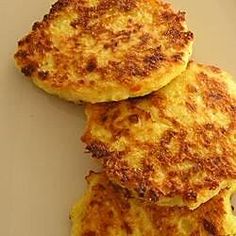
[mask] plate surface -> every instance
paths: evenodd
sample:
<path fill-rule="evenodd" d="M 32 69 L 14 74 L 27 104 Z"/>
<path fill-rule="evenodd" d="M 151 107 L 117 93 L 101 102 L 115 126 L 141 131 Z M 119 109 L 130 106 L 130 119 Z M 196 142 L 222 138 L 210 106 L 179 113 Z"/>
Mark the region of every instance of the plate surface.
<path fill-rule="evenodd" d="M 69 210 L 74 201 L 83 193 L 85 186 L 84 177 L 90 169 L 95 169 L 99 166 L 85 154 L 80 140 L 85 124 L 85 119 L 83 107 L 68 103 L 48 95 L 36 88 L 16 70 L 12 57 L 16 48 L 16 41 L 29 31 L 33 22 L 40 19 L 48 10 L 53 1 L 47 0 L 13 0 L 5 1 L 1 0 L 0 5 L 0 36 L 0 69 L 1 73 L 0 86 L 0 203 L 0 235 L 9 236 L 62 236 L 69 235 L 70 227 L 69 216 Z M 219 0 L 203 0 L 199 1 L 179 0 L 171 0 L 176 9 L 187 10 L 189 28 L 195 33 L 195 42 L 193 59 L 197 60 L 202 63 L 214 64 L 226 70 L 236 77 L 236 0 L 223 1 Z"/>

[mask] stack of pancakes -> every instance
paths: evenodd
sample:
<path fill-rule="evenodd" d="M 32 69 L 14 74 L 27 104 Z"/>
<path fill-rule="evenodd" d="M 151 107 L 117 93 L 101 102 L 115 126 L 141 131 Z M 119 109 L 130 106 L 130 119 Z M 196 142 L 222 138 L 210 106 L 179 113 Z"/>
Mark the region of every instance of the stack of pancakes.
<path fill-rule="evenodd" d="M 34 24 L 31 32 L 19 42 L 15 58 L 18 66 L 25 75 L 31 78 L 37 86 L 49 93 L 76 103 L 86 103 L 87 127 L 82 139 L 91 155 L 102 163 L 103 169 L 101 173 L 90 172 L 87 178 L 88 189 L 85 195 L 71 211 L 72 227 L 72 236 L 115 236 L 132 235 L 139 236 L 192 235 L 223 235 L 236 234 L 236 219 L 231 208 L 230 198 L 236 187 L 236 85 L 231 76 L 215 66 L 203 65 L 190 60 L 192 51 L 193 33 L 186 27 L 185 12 L 175 12 L 169 4 L 156 0 L 60 0 L 52 6 L 49 14 L 45 15 L 42 21 Z"/>

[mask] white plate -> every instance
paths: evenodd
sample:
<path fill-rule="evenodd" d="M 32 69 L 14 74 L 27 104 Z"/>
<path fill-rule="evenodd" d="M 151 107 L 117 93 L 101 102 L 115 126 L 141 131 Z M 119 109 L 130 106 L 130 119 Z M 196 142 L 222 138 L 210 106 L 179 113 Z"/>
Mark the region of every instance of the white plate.
<path fill-rule="evenodd" d="M 84 176 L 97 165 L 90 158 L 84 154 L 84 150 L 80 141 L 80 137 L 83 132 L 85 121 L 83 107 L 70 104 L 48 95 L 36 88 L 15 69 L 12 57 L 16 47 L 16 41 L 29 31 L 33 22 L 40 19 L 47 12 L 52 1 L 48 0 L 0 0 L 0 58 L 0 70 L 1 74 L 0 83 L 0 208 L 0 235 L 5 236 L 62 236 L 69 235 L 70 223 L 68 217 L 69 210 L 72 204 L 83 193 L 85 185 Z M 195 32 L 194 58 L 200 62 L 218 65 L 228 71 L 236 77 L 236 0 L 201 0 L 197 1 L 191 0 L 173 0 L 176 9 L 184 9 L 188 12 L 188 27 Z"/>

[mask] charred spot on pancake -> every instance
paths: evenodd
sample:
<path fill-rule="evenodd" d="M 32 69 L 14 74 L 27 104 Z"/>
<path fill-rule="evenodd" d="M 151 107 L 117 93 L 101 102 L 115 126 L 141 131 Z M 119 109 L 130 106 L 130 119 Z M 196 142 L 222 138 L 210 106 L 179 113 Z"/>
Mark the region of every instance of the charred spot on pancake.
<path fill-rule="evenodd" d="M 32 76 L 33 73 L 37 70 L 37 66 L 34 64 L 29 64 L 23 67 L 22 68 L 21 70 L 24 75 L 28 77 Z"/>
<path fill-rule="evenodd" d="M 38 75 L 41 80 L 43 80 L 47 79 L 47 78 L 49 74 L 49 72 L 47 71 L 40 71 L 39 70 Z"/>
<path fill-rule="evenodd" d="M 96 232 L 92 231 L 89 231 L 85 232 L 81 235 L 84 236 L 96 236 L 97 235 Z"/>
<path fill-rule="evenodd" d="M 92 143 L 88 145 L 87 144 L 86 150 L 91 153 L 93 157 L 98 158 L 103 158 L 109 156 L 111 154 L 109 150 L 106 146 L 106 145 L 101 142 L 95 142 L 93 143 Z"/>
<path fill-rule="evenodd" d="M 130 115 L 128 119 L 129 119 L 130 122 L 134 124 L 138 123 L 139 119 L 138 115 L 136 114 L 132 114 L 134 115 Z"/>
<path fill-rule="evenodd" d="M 92 72 L 96 69 L 97 65 L 97 61 L 96 58 L 91 58 L 88 62 L 86 68 L 86 69 L 88 72 Z"/>
<path fill-rule="evenodd" d="M 205 230 L 212 235 L 217 235 L 217 231 L 215 226 L 213 225 L 215 224 L 213 224 L 209 221 L 207 219 L 203 219 L 203 225 Z"/>
<path fill-rule="evenodd" d="M 23 60 L 24 59 L 30 54 L 26 53 L 28 52 L 24 50 L 19 50 L 15 55 L 15 57 L 20 58 Z"/>

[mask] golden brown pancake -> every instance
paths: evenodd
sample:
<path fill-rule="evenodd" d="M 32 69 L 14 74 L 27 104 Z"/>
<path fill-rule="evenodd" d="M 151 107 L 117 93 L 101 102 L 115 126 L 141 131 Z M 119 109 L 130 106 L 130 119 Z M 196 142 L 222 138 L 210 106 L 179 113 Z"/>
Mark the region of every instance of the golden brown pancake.
<path fill-rule="evenodd" d="M 118 102 L 87 105 L 86 111 L 88 118 L 88 123 L 86 131 L 82 138 L 91 154 L 103 163 L 104 169 L 110 180 L 130 190 L 134 195 L 159 205 L 172 206 L 185 206 L 194 209 L 214 196 L 221 190 L 236 180 L 236 86 L 230 75 L 213 66 L 202 65 L 192 62 L 185 71 L 168 85 L 156 92 L 144 97 Z"/>
<path fill-rule="evenodd" d="M 69 101 L 77 102 L 84 101 L 93 103 L 107 101 L 115 101 L 148 94 L 166 85 L 186 68 L 192 49 L 193 34 L 187 29 L 184 12 L 174 12 L 170 5 L 157 0 L 60 0 L 52 6 L 49 14 L 45 15 L 42 21 L 34 24 L 31 32 L 19 42 L 15 58 L 18 66 L 25 75 L 31 78 L 36 85 L 50 94 L 56 95 Z"/>
<path fill-rule="evenodd" d="M 202 204 L 198 209 L 192 211 L 185 207 L 164 207 L 149 205 L 131 197 L 125 190 L 111 183 L 103 173 L 98 174 L 92 173 L 87 177 L 88 185 L 88 190 L 80 201 L 73 208 L 71 212 L 72 228 L 71 236 L 125 236 L 129 235 L 140 236 L 209 236 L 232 235 L 236 234 L 236 216 L 234 216 L 231 208 L 230 199 L 231 195 L 236 189 L 235 183 L 231 188 L 227 189 L 221 190 L 219 194 L 206 203 Z"/>

